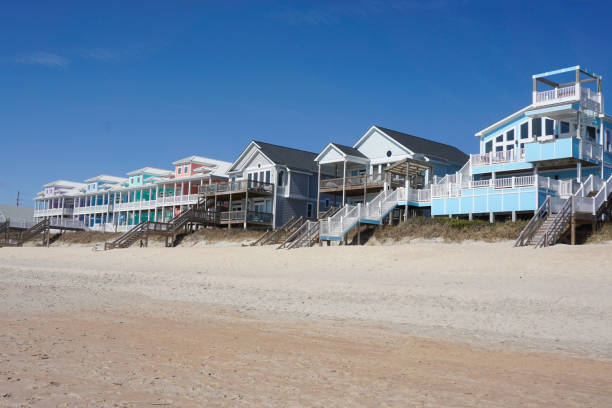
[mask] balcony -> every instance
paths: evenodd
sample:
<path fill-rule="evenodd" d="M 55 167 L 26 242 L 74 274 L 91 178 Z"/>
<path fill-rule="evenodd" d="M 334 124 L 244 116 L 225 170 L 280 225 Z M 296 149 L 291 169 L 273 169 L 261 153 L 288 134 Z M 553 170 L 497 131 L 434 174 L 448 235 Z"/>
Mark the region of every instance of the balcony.
<path fill-rule="evenodd" d="M 200 195 L 219 195 L 226 194 L 249 193 L 259 195 L 272 195 L 274 192 L 274 184 L 266 182 L 249 180 L 238 180 L 240 181 L 218 183 L 200 186 L 198 191 Z"/>
<path fill-rule="evenodd" d="M 272 225 L 273 218 L 273 214 L 269 213 L 254 211 L 226 211 L 220 212 L 220 224 L 230 224 L 243 223 L 259 225 Z"/>
<path fill-rule="evenodd" d="M 346 184 L 343 178 L 322 179 L 320 182 L 320 190 L 322 193 L 327 192 L 334 192 L 342 191 L 344 187 L 347 190 L 361 190 L 369 188 L 382 188 L 384 185 L 385 178 L 384 174 L 370 174 L 366 175 L 362 175 L 346 177 Z"/>
<path fill-rule="evenodd" d="M 491 152 L 483 154 L 471 154 L 470 156 L 471 166 L 481 166 L 502 163 L 509 163 L 516 162 L 525 161 L 525 151 L 524 147 L 519 149 L 515 149 L 499 152 Z"/>
<path fill-rule="evenodd" d="M 547 91 L 534 92 L 534 98 L 533 102 L 534 106 L 541 106 L 567 102 L 579 101 L 585 108 L 593 111 L 600 112 L 601 110 L 601 93 L 595 92 L 588 88 L 578 87 L 576 84 L 568 86 L 555 88 Z M 580 93 L 580 97 L 578 97 L 578 88 Z"/>
<path fill-rule="evenodd" d="M 34 212 L 34 217 L 41 217 L 62 216 L 72 216 L 74 211 L 73 208 L 52 208 L 50 209 L 36 209 Z"/>
<path fill-rule="evenodd" d="M 560 138 L 544 142 L 536 142 L 526 144 L 525 151 L 525 160 L 528 162 L 534 162 L 552 160 L 566 159 L 570 158 L 589 161 L 595 163 L 600 163 L 602 156 L 602 146 L 584 139 L 572 138 Z"/>

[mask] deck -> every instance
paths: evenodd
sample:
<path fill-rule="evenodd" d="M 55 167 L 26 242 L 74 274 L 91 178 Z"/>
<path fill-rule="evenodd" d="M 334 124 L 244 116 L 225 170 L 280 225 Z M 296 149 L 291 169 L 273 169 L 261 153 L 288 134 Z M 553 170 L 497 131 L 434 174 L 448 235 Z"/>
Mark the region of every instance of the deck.
<path fill-rule="evenodd" d="M 199 194 L 203 196 L 235 195 L 237 197 L 249 195 L 252 196 L 269 196 L 274 194 L 274 184 L 272 183 L 249 180 L 239 180 L 241 181 L 217 183 L 209 185 L 204 185 L 199 187 Z"/>

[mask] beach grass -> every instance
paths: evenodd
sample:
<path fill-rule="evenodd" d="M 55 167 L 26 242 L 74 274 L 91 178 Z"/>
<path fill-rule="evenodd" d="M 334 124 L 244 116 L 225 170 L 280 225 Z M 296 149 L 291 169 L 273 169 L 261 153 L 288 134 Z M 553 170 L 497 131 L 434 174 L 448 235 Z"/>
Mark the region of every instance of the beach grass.
<path fill-rule="evenodd" d="M 396 242 L 406 239 L 441 239 L 446 242 L 460 242 L 470 240 L 474 241 L 495 242 L 510 240 L 515 240 L 528 222 L 522 220 L 491 223 L 481 220 L 472 220 L 441 218 L 433 218 L 415 217 L 394 226 L 384 226 L 374 232 L 373 236 L 377 241 L 388 242 Z"/>

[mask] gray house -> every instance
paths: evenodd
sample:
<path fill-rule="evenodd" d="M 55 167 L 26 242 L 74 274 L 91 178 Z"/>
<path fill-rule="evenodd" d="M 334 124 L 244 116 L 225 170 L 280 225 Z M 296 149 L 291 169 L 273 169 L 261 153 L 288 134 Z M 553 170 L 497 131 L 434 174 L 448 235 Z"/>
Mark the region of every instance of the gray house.
<path fill-rule="evenodd" d="M 279 228 L 293 216 L 316 217 L 316 207 L 318 178 L 317 167 L 315 161 L 316 153 L 258 141 L 252 141 L 232 164 L 227 173 L 230 179 L 227 183 L 202 187 L 200 191 L 207 197 L 208 207 L 213 207 L 221 213 L 221 224 L 244 226 L 254 226 Z"/>

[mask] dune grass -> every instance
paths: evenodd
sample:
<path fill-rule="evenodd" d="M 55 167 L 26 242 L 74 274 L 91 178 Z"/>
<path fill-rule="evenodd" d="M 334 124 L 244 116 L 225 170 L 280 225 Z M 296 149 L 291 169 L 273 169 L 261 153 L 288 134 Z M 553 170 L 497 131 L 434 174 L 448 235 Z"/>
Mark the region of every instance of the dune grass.
<path fill-rule="evenodd" d="M 612 241 L 612 221 L 607 221 L 602 224 L 594 233 L 588 235 L 585 243 L 589 244 L 594 243 L 600 243 Z"/>
<path fill-rule="evenodd" d="M 478 220 L 468 220 L 443 218 L 432 218 L 414 217 L 405 222 L 395 226 L 386 226 L 376 230 L 373 236 L 377 241 L 388 242 L 396 242 L 405 239 L 441 239 L 446 242 L 460 242 L 468 240 L 491 242 L 510 240 L 515 240 L 528 221 L 502 222 L 490 223 L 486 221 Z"/>

